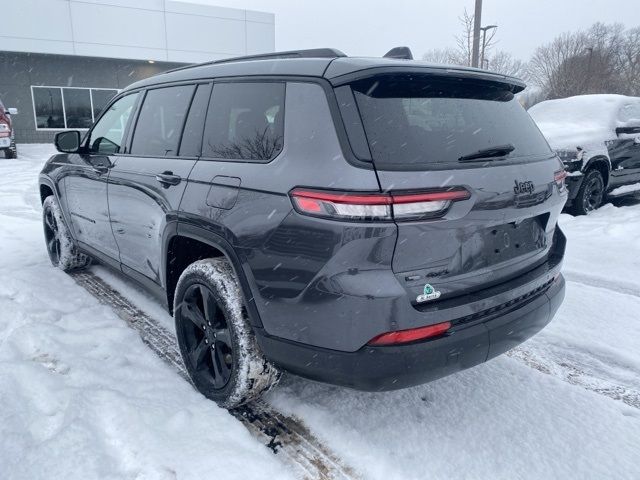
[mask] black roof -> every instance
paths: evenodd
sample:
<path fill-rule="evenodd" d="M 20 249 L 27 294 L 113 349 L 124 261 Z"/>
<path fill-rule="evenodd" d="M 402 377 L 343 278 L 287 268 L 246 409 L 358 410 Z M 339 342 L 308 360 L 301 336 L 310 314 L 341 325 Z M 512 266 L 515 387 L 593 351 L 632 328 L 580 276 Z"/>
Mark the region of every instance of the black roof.
<path fill-rule="evenodd" d="M 323 77 L 335 85 L 349 82 L 355 78 L 378 73 L 405 72 L 420 72 L 429 74 L 462 78 L 476 78 L 481 80 L 507 84 L 514 93 L 524 89 L 526 85 L 520 79 L 469 67 L 451 66 L 404 59 L 368 57 L 348 57 L 338 50 L 332 49 L 316 49 L 284 52 L 233 58 L 187 66 L 148 78 L 130 85 L 126 90 L 159 84 L 202 79 L 228 77 L 261 76 L 286 76 Z"/>

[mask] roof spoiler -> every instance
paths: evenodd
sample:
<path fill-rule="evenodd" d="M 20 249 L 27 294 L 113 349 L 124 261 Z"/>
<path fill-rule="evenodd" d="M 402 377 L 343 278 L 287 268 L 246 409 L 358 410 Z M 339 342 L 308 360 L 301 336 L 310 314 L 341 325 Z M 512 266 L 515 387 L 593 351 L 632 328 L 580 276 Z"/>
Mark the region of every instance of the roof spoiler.
<path fill-rule="evenodd" d="M 393 48 L 384 55 L 383 58 L 403 59 L 408 60 L 413 60 L 413 56 L 411 51 L 409 47 L 403 46 Z"/>

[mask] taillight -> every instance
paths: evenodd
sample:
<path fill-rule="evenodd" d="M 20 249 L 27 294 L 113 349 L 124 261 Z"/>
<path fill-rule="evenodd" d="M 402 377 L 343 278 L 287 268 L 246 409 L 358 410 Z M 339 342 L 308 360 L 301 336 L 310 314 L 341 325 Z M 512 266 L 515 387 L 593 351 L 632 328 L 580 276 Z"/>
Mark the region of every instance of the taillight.
<path fill-rule="evenodd" d="M 8 124 L 1 122 L 0 123 L 0 138 L 3 137 L 9 137 L 10 135 L 10 128 Z"/>
<path fill-rule="evenodd" d="M 452 188 L 413 193 L 358 193 L 312 190 L 301 188 L 296 188 L 290 192 L 295 209 L 300 213 L 313 216 L 351 220 L 402 220 L 437 217 L 443 215 L 453 202 L 470 198 L 470 192 L 463 188 Z"/>
<path fill-rule="evenodd" d="M 563 169 L 564 170 L 556 171 L 554 174 L 554 180 L 557 186 L 560 191 L 564 191 L 565 187 L 565 180 L 568 175 L 568 173 Z"/>
<path fill-rule="evenodd" d="M 368 345 L 373 346 L 382 346 L 395 345 L 413 342 L 439 336 L 443 334 L 451 328 L 451 322 L 444 322 L 438 324 L 412 329 L 389 332 L 377 336 L 368 342 Z"/>

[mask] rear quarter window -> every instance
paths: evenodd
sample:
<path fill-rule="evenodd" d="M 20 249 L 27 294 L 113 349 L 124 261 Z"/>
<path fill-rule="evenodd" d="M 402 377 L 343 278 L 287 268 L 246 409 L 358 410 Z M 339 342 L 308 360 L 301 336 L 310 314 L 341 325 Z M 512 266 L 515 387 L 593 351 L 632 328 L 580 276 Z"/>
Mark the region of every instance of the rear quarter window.
<path fill-rule="evenodd" d="M 395 75 L 370 78 L 356 82 L 352 86 L 376 168 L 393 169 L 424 170 L 437 167 L 454 168 L 460 166 L 458 158 L 494 146 L 512 144 L 515 148 L 508 158 L 527 158 L 539 156 L 549 156 L 551 152 L 545 140 L 529 116 L 511 92 L 494 83 L 456 79 L 437 79 L 433 77 L 414 75 Z"/>
<path fill-rule="evenodd" d="M 276 157 L 282 150 L 284 142 L 284 112 L 285 84 L 280 82 L 240 82 L 236 83 L 219 83 L 214 85 L 206 120 L 202 148 L 202 157 L 236 160 L 268 161 Z"/>

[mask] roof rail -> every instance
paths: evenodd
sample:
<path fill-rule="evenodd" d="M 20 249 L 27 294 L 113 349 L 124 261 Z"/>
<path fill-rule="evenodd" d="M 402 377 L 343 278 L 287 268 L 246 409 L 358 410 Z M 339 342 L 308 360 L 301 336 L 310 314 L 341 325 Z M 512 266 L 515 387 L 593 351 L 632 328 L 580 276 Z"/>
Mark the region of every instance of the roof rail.
<path fill-rule="evenodd" d="M 165 73 L 173 72 L 195 67 L 218 64 L 235 62 L 261 60 L 274 59 L 299 58 L 328 58 L 347 57 L 344 53 L 339 50 L 331 48 L 316 48 L 318 49 L 297 50 L 277 52 L 229 58 L 185 66 L 170 70 Z"/>

